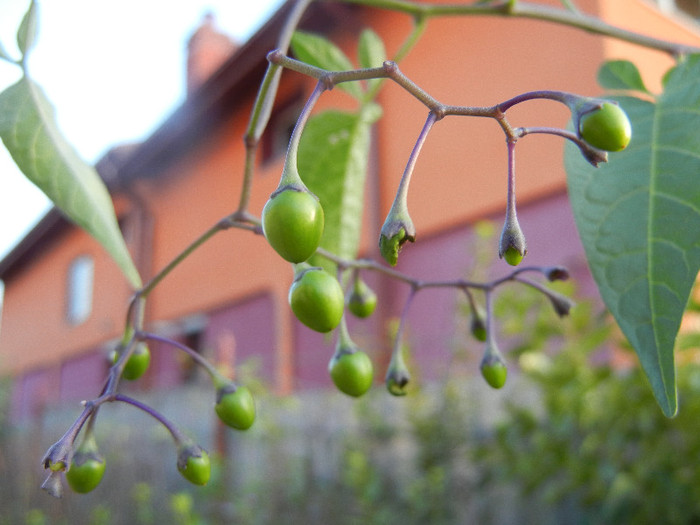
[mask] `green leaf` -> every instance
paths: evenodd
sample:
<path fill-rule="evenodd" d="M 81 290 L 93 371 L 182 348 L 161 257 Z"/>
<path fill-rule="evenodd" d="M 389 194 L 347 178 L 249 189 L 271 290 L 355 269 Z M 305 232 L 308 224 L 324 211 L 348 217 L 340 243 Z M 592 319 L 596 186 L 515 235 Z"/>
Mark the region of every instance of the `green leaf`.
<path fill-rule="evenodd" d="M 119 266 L 134 288 L 141 287 L 141 280 L 131 258 L 119 228 L 111 199 L 103 182 L 95 170 L 81 159 L 59 130 L 55 122 L 53 108 L 40 87 L 25 76 L 17 83 L 0 93 L 0 136 L 15 162 L 28 179 L 38 186 L 65 215 L 92 235 L 109 253 Z"/>
<path fill-rule="evenodd" d="M 38 6 L 35 0 L 32 1 L 28 10 L 25 14 L 18 29 L 16 38 L 19 49 L 24 58 L 36 43 L 38 14 Z"/>
<path fill-rule="evenodd" d="M 355 69 L 353 64 L 340 48 L 325 38 L 314 34 L 299 31 L 295 32 L 291 41 L 291 48 L 296 58 L 301 61 L 328 71 L 342 71 Z M 337 86 L 359 100 L 362 98 L 362 90 L 358 82 L 345 82 Z"/>
<path fill-rule="evenodd" d="M 626 60 L 613 60 L 603 64 L 599 70 L 598 75 L 598 82 L 603 88 L 613 90 L 627 90 L 640 91 L 645 93 L 649 93 L 643 82 L 640 73 L 635 64 Z"/>
<path fill-rule="evenodd" d="M 674 358 L 674 344 L 689 296 L 700 266 L 700 138 L 697 132 L 700 127 L 700 57 L 696 56 L 674 69 L 657 104 L 631 97 L 622 97 L 617 99 L 630 117 L 634 137 L 626 150 L 612 155 L 608 164 L 596 170 L 583 160 L 577 148 L 568 145 L 565 158 L 570 197 L 577 225 L 591 269 L 605 303 L 637 353 L 658 402 L 667 416 L 673 416 L 677 409 Z"/>
<path fill-rule="evenodd" d="M 380 67 L 387 59 L 385 47 L 383 42 L 379 35 L 370 29 L 364 29 L 360 35 L 358 45 L 358 59 L 359 63 L 362 68 L 369 68 Z M 368 88 L 371 93 L 375 86 L 381 83 L 383 79 L 371 79 L 367 81 Z"/>
<path fill-rule="evenodd" d="M 370 104 L 356 113 L 336 111 L 327 111 L 314 116 L 308 121 L 300 142 L 298 161 L 300 176 L 309 189 L 318 196 L 324 209 L 325 226 L 320 246 L 342 257 L 353 258 L 357 256 L 362 223 L 365 184 L 371 135 L 371 125 L 381 115 L 378 105 Z M 332 270 L 334 265 L 323 258 L 315 256 L 310 263 Z"/>

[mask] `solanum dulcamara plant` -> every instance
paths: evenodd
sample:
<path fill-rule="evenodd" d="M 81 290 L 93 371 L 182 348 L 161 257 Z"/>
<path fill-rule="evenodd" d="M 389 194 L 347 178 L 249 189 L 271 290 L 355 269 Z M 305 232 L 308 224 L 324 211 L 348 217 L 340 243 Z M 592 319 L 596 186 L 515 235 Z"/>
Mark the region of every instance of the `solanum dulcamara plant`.
<path fill-rule="evenodd" d="M 271 51 L 244 137 L 246 150 L 238 207 L 205 232 L 146 283 L 141 280 L 120 233 L 109 194 L 96 171 L 81 160 L 54 123 L 49 100 L 28 72 L 27 58 L 35 44 L 40 10 L 33 0 L 16 34 L 20 58 L 0 48 L 0 58 L 21 68 L 22 78 L 0 94 L 0 136 L 21 171 L 45 192 L 57 208 L 96 239 L 117 263 L 135 291 L 103 390 L 83 403 L 82 412 L 42 459 L 48 475 L 43 487 L 54 496 L 61 495 L 64 474 L 70 487 L 79 494 L 95 489 L 105 473 L 105 462 L 93 432 L 100 407 L 106 403 L 123 402 L 152 416 L 173 436 L 176 466 L 186 480 L 202 486 L 210 477 L 210 455 L 162 413 L 119 390 L 122 380 L 139 380 L 150 364 L 149 342 L 158 342 L 189 355 L 212 379 L 214 412 L 227 426 L 243 432 L 254 424 L 257 409 L 250 389 L 231 378 L 183 343 L 146 330 L 144 319 L 150 294 L 179 264 L 217 233 L 234 227 L 264 237 L 277 254 L 293 267 L 288 298 L 291 310 L 303 325 L 336 338 L 335 350 L 328 363 L 329 376 L 341 392 L 359 398 L 373 387 L 376 366 L 351 335 L 346 316 L 369 317 L 382 300 L 362 277 L 374 271 L 404 284 L 409 290 L 396 330 L 391 358 L 383 374 L 389 395 L 406 396 L 411 379 L 404 342 L 407 313 L 423 289 L 452 288 L 471 305 L 471 333 L 483 346 L 480 368 L 485 381 L 495 389 L 505 386 L 509 362 L 499 346 L 493 297 L 504 283 L 534 288 L 548 299 L 556 315 L 566 316 L 574 302 L 548 287 L 546 282 L 568 279 L 568 271 L 555 263 L 545 267 L 524 265 L 529 250 L 516 209 L 516 147 L 528 135 L 555 135 L 566 143 L 565 160 L 571 204 L 592 273 L 607 306 L 638 355 L 662 411 L 670 417 L 677 411 L 673 344 L 700 264 L 697 235 L 700 230 L 700 192 L 695 190 L 700 169 L 700 143 L 695 140 L 700 118 L 700 97 L 691 96 L 688 87 L 700 85 L 700 49 L 663 41 L 615 27 L 583 13 L 569 0 L 557 6 L 515 0 L 465 1 L 445 4 L 408 0 L 337 0 L 411 15 L 415 24 L 395 56 L 388 58 L 381 36 L 368 28 L 357 34 L 357 68 L 339 47 L 324 37 L 297 30 L 300 20 L 313 0 L 296 0 Z M 663 92 L 654 95 L 646 88 L 634 63 L 616 60 L 601 65 L 599 83 L 617 94 L 603 98 L 552 90 L 524 92 L 486 106 L 448 105 L 438 100 L 401 70 L 399 63 L 418 42 L 428 21 L 446 15 L 467 17 L 492 15 L 540 19 L 644 46 L 670 55 L 677 62 L 664 78 Z M 496 123 L 503 133 L 507 163 L 502 232 L 493 252 L 513 267 L 509 274 L 484 283 L 456 278 L 445 282 L 409 276 L 395 268 L 402 249 L 417 239 L 417 226 L 410 217 L 407 197 L 416 162 L 434 125 L 444 119 L 472 117 Z M 319 99 L 332 88 L 343 89 L 359 103 L 345 125 L 357 127 L 347 151 L 366 160 L 356 184 L 346 186 L 345 192 L 363 195 L 369 131 L 381 112 L 375 97 L 391 81 L 418 101 L 426 114 L 376 242 L 382 260 L 357 257 L 360 221 L 352 229 L 332 218 L 343 215 L 343 197 L 325 190 L 333 173 L 343 172 L 347 159 L 330 159 L 335 165 L 323 165 L 324 183 L 304 166 L 313 144 L 308 142 L 333 114 L 311 114 Z M 259 214 L 250 208 L 255 153 L 270 118 L 282 71 L 313 78 L 316 83 L 296 121 L 278 185 Z M 570 112 L 569 128 L 512 125 L 509 110 L 535 100 L 562 105 Z M 39 137 L 40 149 L 28 143 L 27 136 Z"/>

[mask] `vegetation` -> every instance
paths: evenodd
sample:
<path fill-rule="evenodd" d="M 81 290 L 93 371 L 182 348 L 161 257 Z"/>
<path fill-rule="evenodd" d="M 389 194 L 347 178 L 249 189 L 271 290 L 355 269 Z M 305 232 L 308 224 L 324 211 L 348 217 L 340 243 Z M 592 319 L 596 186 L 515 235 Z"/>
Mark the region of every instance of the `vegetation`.
<path fill-rule="evenodd" d="M 177 265 L 219 231 L 235 227 L 265 236 L 280 256 L 296 265 L 296 277 L 290 288 L 290 308 L 305 325 L 320 332 L 336 331 L 338 346 L 328 370 L 339 389 L 353 397 L 365 394 L 372 382 L 373 366 L 352 341 L 343 320 L 345 287 L 354 287 L 362 272 L 380 272 L 411 287 L 404 313 L 422 289 L 447 286 L 466 296 L 475 335 L 484 341 L 480 368 L 489 386 L 506 387 L 507 362 L 498 348 L 496 323 L 506 315 L 494 307 L 494 293 L 512 282 L 547 298 L 559 316 L 568 316 L 572 301 L 541 281 L 563 281 L 568 275 L 564 268 L 519 266 L 527 254 L 527 243 L 517 219 L 515 191 L 515 148 L 529 134 L 550 134 L 565 139 L 569 194 L 588 261 L 605 303 L 637 355 L 662 412 L 669 417 L 678 411 L 674 345 L 700 263 L 696 232 L 700 230 L 700 197 L 695 179 L 700 168 L 700 143 L 697 138 L 700 99 L 693 94 L 700 78 L 700 49 L 664 42 L 616 28 L 581 13 L 570 0 L 557 7 L 515 0 L 486 0 L 449 5 L 407 0 L 345 0 L 412 15 L 416 26 L 390 60 L 380 36 L 367 29 L 357 36 L 358 68 L 343 51 L 321 36 L 294 31 L 311 0 L 299 0 L 290 12 L 261 84 L 245 138 L 247 151 L 238 208 L 211 227 L 144 285 L 121 236 L 108 192 L 95 170 L 82 162 L 54 124 L 50 103 L 27 70 L 27 58 L 35 42 L 38 6 L 33 0 L 17 32 L 19 59 L 0 49 L 0 57 L 22 68 L 23 78 L 0 94 L 0 136 L 20 168 L 72 220 L 92 234 L 116 261 L 136 293 L 126 313 L 122 340 L 103 390 L 86 403 L 82 412 L 42 459 L 49 475 L 43 487 L 53 495 L 61 495 L 63 472 L 82 468 L 78 436 L 87 444 L 100 407 L 111 402 L 123 403 L 147 413 L 163 425 L 175 442 L 177 469 L 194 484 L 205 484 L 210 476 L 209 454 L 159 411 L 119 392 L 120 378 L 138 378 L 148 365 L 149 356 L 143 344 L 147 339 L 164 341 L 192 356 L 209 374 L 220 401 L 238 387 L 199 355 L 182 344 L 145 331 L 144 316 L 150 294 Z M 416 43 L 429 19 L 446 15 L 522 17 L 546 20 L 617 38 L 671 54 L 678 62 L 664 78 L 663 93 L 650 93 L 633 63 L 616 61 L 602 65 L 599 83 L 619 94 L 603 99 L 556 91 L 526 92 L 487 107 L 453 106 L 440 102 L 402 73 L 398 64 Z M 478 117 L 495 121 L 504 133 L 508 160 L 504 223 L 495 253 L 516 267 L 505 277 L 492 281 L 414 279 L 394 269 L 401 249 L 417 235 L 406 204 L 411 178 L 421 148 L 436 122 L 453 117 Z M 427 113 L 377 241 L 386 263 L 357 258 L 371 126 L 382 112 L 375 98 L 386 81 L 394 82 L 423 104 Z M 451 392 L 447 386 L 431 429 L 416 419 L 412 431 L 420 446 L 416 481 L 393 494 L 371 463 L 355 453 L 344 472 L 353 477 L 351 487 L 366 515 L 391 520 L 386 510 L 395 504 L 434 524 L 454 519 L 453 499 L 426 506 L 425 494 L 455 495 L 464 474 L 455 467 L 434 467 L 433 459 L 452 453 L 452 424 L 460 420 L 451 411 Z M 271 113 L 281 72 L 286 69 L 317 80 L 293 130 L 279 186 L 258 218 L 249 209 L 255 151 Z M 605 378 L 614 377 L 616 389 L 633 387 L 604 366 L 589 365 L 589 382 L 581 386 L 569 375 L 551 400 L 547 388 L 558 376 L 539 371 L 548 404 L 550 433 L 572 439 L 587 427 L 591 403 L 607 393 Z M 535 99 L 563 105 L 571 112 L 572 129 L 512 126 L 507 111 Z M 403 354 L 405 315 L 398 321 L 393 354 L 385 375 L 388 392 L 403 396 L 411 375 Z M 322 94 L 337 85 L 356 100 L 355 111 L 311 113 Z M 526 463 L 548 458 L 549 448 L 533 448 L 534 456 L 519 440 L 507 462 L 516 471 L 538 472 Z M 221 405 L 217 413 L 230 424 L 233 410 L 236 428 L 249 428 L 256 410 L 248 399 L 243 405 Z M 513 431 L 521 439 L 538 418 L 512 408 L 510 429 L 497 434 L 504 445 Z M 586 355 L 581 348 L 575 357 L 568 348 L 577 338 L 566 332 L 563 353 L 549 362 L 547 370 L 571 367 Z M 580 494 L 576 478 L 556 485 L 567 489 L 574 504 L 583 505 L 597 494 L 592 486 Z M 601 406 L 615 423 L 624 421 L 625 407 L 608 398 Z M 588 464 L 604 457 L 596 441 L 610 442 L 612 433 L 579 444 L 594 450 Z M 639 496 L 626 488 L 624 475 L 611 489 L 627 504 Z M 632 442 L 618 454 L 637 458 L 634 447 L 642 447 L 632 430 L 621 435 Z M 563 476 L 556 462 L 541 466 L 546 476 Z M 606 470 L 589 474 L 606 487 Z M 595 330 L 578 338 L 579 344 L 600 334 Z M 548 339 L 557 340 L 558 332 L 543 330 Z M 500 459 L 494 452 L 488 461 L 495 467 Z M 572 420 L 571 408 L 580 407 L 580 415 Z M 97 488 L 92 479 L 77 486 Z M 610 503 L 611 516 L 623 507 Z M 571 461 L 562 451 L 553 459 Z M 643 424 L 642 415 L 633 415 L 637 425 Z M 567 389 L 581 388 L 570 399 Z M 676 476 L 686 475 L 680 464 Z M 474 292 L 485 298 L 479 305 Z M 595 395 L 585 392 L 595 384 Z M 569 330 L 577 329 L 575 316 Z"/>
<path fill-rule="evenodd" d="M 629 359 L 631 352 L 609 344 L 619 337 L 608 317 L 594 303 L 582 301 L 565 322 L 540 307 L 543 299 L 535 292 L 523 293 L 510 289 L 494 304 L 516 349 L 517 372 L 507 387 L 520 392 L 516 402 L 507 392 L 496 399 L 474 375 L 473 339 L 467 332 L 457 343 L 445 376 L 436 383 L 422 385 L 411 392 L 410 406 L 377 392 L 353 402 L 334 395 L 331 404 L 352 410 L 335 410 L 332 424 L 328 419 L 328 394 L 283 400 L 255 391 L 267 407 L 253 440 L 234 440 L 230 457 L 212 457 L 212 477 L 206 489 L 184 489 L 173 471 L 163 478 L 161 460 L 162 440 L 142 434 L 115 440 L 122 418 L 106 420 L 103 438 L 111 452 L 113 475 L 90 497 L 68 496 L 59 508 L 32 500 L 22 509 L 22 498 L 13 498 L 19 479 L 4 478 L 1 500 L 7 523 L 45 524 L 84 523 L 100 525 L 171 523 L 203 524 L 334 523 L 404 524 L 513 523 L 571 524 L 590 523 L 694 523 L 700 515 L 698 472 L 689 461 L 700 449 L 695 417 L 700 397 L 700 367 L 695 360 L 697 333 L 684 334 L 683 364 L 678 377 L 683 408 L 675 419 L 666 419 L 656 407 L 645 379 L 636 366 L 622 368 L 610 366 L 610 352 Z M 1 456 L 10 459 L 9 438 L 8 432 L 0 443 Z M 239 459 L 249 455 L 264 459 L 256 469 Z M 123 464 L 113 459 L 127 452 L 133 456 Z M 465 304 L 465 322 L 471 313 Z"/>

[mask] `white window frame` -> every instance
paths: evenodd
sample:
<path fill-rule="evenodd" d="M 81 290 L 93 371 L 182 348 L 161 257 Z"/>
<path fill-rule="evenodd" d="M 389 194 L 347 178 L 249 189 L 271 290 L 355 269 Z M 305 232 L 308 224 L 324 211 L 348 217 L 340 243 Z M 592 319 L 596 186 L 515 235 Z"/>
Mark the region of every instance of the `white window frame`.
<path fill-rule="evenodd" d="M 75 326 L 81 324 L 87 320 L 92 312 L 93 300 L 94 276 L 94 259 L 89 255 L 81 255 L 74 258 L 71 262 L 68 268 L 66 283 L 66 319 L 68 323 Z"/>

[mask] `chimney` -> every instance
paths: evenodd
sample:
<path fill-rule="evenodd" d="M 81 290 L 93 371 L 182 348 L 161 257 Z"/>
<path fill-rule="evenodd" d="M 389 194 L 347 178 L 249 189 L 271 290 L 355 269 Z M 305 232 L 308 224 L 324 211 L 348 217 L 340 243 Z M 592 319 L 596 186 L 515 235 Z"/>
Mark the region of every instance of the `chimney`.
<path fill-rule="evenodd" d="M 188 95 L 193 92 L 207 80 L 226 60 L 238 48 L 234 41 L 215 27 L 215 16 L 210 12 L 205 15 L 199 28 L 194 31 L 187 44 L 187 91 Z"/>

